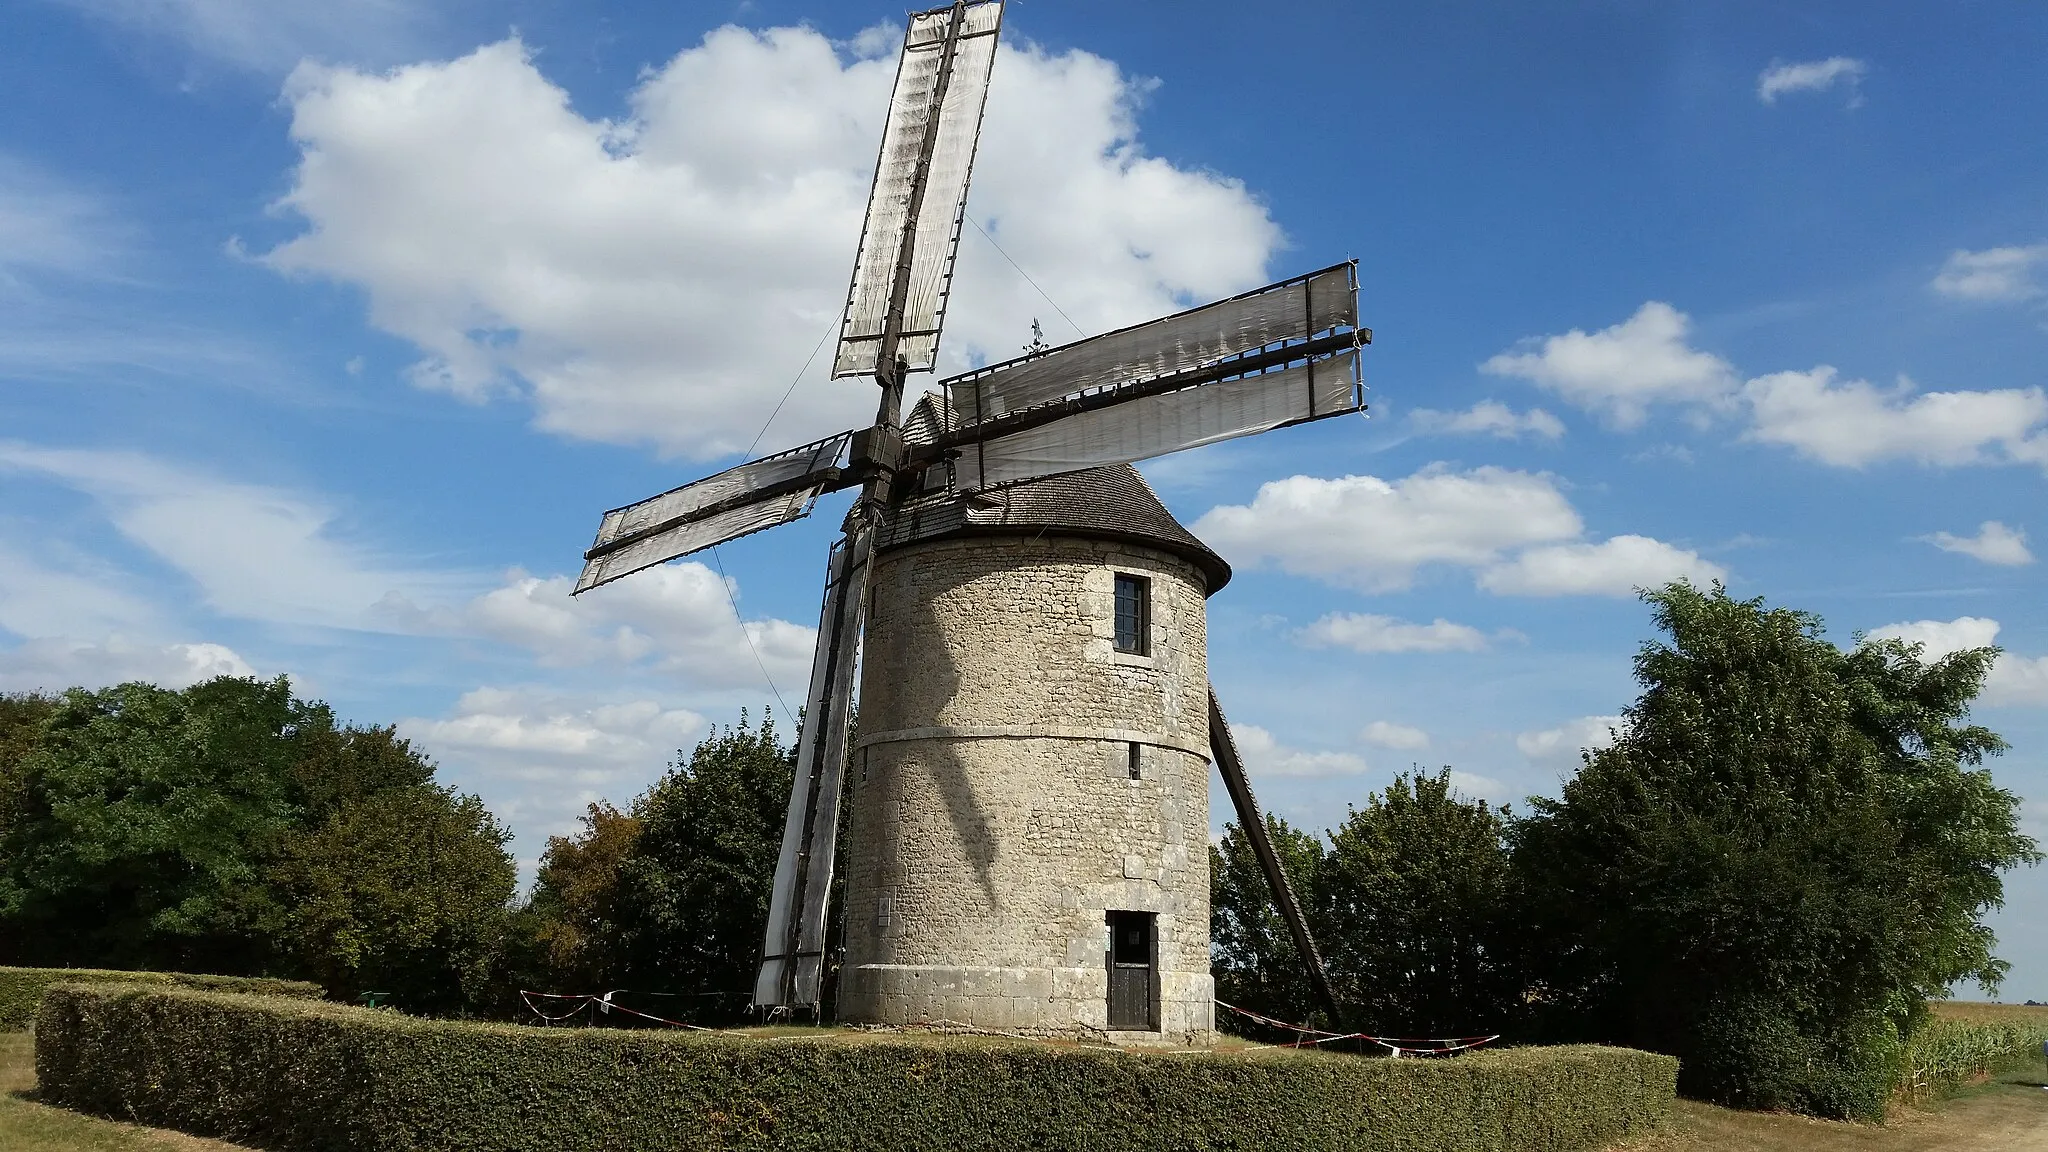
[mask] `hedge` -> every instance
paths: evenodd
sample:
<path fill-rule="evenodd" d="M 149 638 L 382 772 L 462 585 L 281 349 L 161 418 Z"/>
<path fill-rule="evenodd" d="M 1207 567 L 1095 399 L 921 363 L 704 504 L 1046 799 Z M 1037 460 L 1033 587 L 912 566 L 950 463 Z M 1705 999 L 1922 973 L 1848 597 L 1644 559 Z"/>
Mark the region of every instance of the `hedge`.
<path fill-rule="evenodd" d="M 206 990 L 242 992 L 251 994 L 316 999 L 324 994 L 318 984 L 263 977 L 239 977 L 177 973 L 82 969 L 29 968 L 0 966 L 0 1032 L 24 1030 L 33 1022 L 47 987 L 60 983 L 120 983 L 169 985 Z"/>
<path fill-rule="evenodd" d="M 1579 1047 L 1482 1052 L 1448 1060 L 1388 1060 L 1319 1052 L 1145 1053 L 996 1039 L 837 1032 L 790 1036 L 543 1028 L 420 1019 L 350 1006 L 139 986 L 67 985 L 50 989 L 36 1027 L 36 1058 L 42 1099 L 79 1110 L 292 1152 L 421 1150 L 784 1149 L 1210 1149 L 1243 1148 L 1471 1150 L 1592 1148 L 1657 1129 L 1673 1102 L 1677 1064 L 1672 1058 L 1622 1049 Z"/>

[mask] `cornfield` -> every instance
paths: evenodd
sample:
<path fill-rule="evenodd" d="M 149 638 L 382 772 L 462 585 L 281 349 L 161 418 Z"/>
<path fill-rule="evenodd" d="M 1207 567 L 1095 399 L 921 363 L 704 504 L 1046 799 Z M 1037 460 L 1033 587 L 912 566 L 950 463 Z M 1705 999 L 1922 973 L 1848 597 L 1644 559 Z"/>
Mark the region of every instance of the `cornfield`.
<path fill-rule="evenodd" d="M 1906 1043 L 1896 1095 L 1904 1102 L 1919 1104 L 1942 1098 L 1973 1079 L 2020 1067 L 2042 1058 L 2043 1044 L 2048 1042 L 2048 1008 L 1977 1004 L 1934 1004 L 1932 1018 Z"/>

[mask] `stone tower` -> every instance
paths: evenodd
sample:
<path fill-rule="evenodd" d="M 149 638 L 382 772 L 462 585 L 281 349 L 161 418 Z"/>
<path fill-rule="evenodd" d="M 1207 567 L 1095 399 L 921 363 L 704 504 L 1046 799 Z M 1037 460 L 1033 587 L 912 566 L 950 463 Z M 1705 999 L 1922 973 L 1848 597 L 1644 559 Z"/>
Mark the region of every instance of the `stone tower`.
<path fill-rule="evenodd" d="M 1209 950 L 1207 694 L 1204 599 L 1229 580 L 1229 567 L 1174 519 L 1131 467 L 1119 466 L 1044 479 L 970 498 L 939 493 L 903 505 L 878 538 L 870 582 L 858 731 L 848 763 L 849 837 L 838 1017 L 844 1022 L 957 1022 L 986 1028 L 1204 1043 L 1214 1036 Z"/>

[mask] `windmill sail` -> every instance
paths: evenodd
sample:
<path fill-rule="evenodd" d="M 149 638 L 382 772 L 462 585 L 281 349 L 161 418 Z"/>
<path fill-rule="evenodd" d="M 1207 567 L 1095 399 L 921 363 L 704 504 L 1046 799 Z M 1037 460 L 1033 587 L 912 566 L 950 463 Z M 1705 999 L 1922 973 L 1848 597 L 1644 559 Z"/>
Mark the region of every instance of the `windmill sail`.
<path fill-rule="evenodd" d="M 876 373 L 900 277 L 908 280 L 896 355 L 917 371 L 934 366 L 1002 12 L 999 0 L 982 0 L 912 15 L 905 39 L 832 373 L 836 377 Z M 915 229 L 905 262 L 905 228 Z"/>
<path fill-rule="evenodd" d="M 838 462 L 853 434 L 849 432 L 747 463 L 640 502 L 605 513 L 574 592 L 579 593 L 650 566 L 807 515 L 817 495 L 840 480 Z"/>
<path fill-rule="evenodd" d="M 1345 262 L 1194 309 L 984 368 L 941 383 L 960 424 L 969 426 L 1080 393 L 1187 372 L 1272 346 L 1338 330 L 1357 330 L 1355 264 Z"/>
<path fill-rule="evenodd" d="M 856 657 L 873 534 L 865 525 L 834 545 L 828 567 L 828 579 L 785 825 L 773 883 L 762 957 L 752 1001 L 757 1007 L 819 1004 L 822 987 L 826 910 L 832 879 Z"/>
<path fill-rule="evenodd" d="M 1248 375 L 1084 410 L 1041 425 L 970 444 L 959 451 L 954 486 L 967 491 L 1117 463 L 1129 463 L 1190 448 L 1360 410 L 1356 349 L 1346 349 L 1338 354 L 1255 375 Z"/>

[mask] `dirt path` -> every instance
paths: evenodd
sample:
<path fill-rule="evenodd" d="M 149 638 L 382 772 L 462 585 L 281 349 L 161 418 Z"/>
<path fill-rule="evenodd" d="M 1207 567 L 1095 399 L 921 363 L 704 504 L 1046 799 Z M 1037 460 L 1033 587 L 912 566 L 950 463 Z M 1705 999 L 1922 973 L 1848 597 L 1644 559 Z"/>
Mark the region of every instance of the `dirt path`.
<path fill-rule="evenodd" d="M 1791 1116 L 1739 1112 L 1681 1100 L 1672 1134 L 1628 1146 L 1628 1152 L 1949 1152 L 2048 1152 L 2048 1094 L 2041 1065 L 2000 1077 L 1944 1104 L 1936 1111 L 1901 1110 L 1884 1126 L 1838 1123 Z"/>

